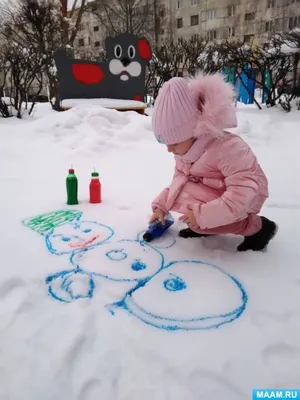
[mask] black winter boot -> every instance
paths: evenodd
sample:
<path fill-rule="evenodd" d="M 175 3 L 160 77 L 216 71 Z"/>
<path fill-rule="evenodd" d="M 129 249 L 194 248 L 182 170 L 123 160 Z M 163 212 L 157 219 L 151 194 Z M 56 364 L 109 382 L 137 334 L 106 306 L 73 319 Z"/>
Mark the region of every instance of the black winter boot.
<path fill-rule="evenodd" d="M 264 217 L 261 217 L 262 223 L 262 227 L 260 231 L 253 235 L 245 237 L 244 241 L 238 246 L 237 251 L 241 252 L 249 250 L 256 251 L 266 251 L 268 244 L 275 236 L 278 230 L 278 226 L 273 222 Z"/>
<path fill-rule="evenodd" d="M 213 235 L 203 234 L 195 232 L 189 228 L 186 228 L 179 231 L 179 236 L 183 238 L 188 238 L 205 237 L 211 236 Z"/>

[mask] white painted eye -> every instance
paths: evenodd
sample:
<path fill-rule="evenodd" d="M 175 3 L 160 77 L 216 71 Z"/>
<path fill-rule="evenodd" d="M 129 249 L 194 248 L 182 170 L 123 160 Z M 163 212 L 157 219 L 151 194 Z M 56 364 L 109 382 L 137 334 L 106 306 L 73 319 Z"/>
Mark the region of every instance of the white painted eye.
<path fill-rule="evenodd" d="M 116 58 L 121 58 L 122 54 L 122 49 L 120 45 L 116 45 L 114 49 L 114 53 Z"/>
<path fill-rule="evenodd" d="M 133 59 L 135 57 L 136 51 L 134 46 L 132 45 L 130 45 L 128 49 L 128 54 L 129 58 Z"/>

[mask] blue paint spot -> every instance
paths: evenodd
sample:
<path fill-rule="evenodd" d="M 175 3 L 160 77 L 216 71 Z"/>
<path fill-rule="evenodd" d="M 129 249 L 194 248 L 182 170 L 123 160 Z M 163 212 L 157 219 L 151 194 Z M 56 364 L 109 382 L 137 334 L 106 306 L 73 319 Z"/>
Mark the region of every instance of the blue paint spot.
<path fill-rule="evenodd" d="M 163 284 L 166 290 L 171 291 L 180 291 L 188 288 L 184 280 L 176 275 L 170 274 L 171 278 L 168 279 L 163 282 Z"/>
<path fill-rule="evenodd" d="M 140 271 L 145 269 L 147 268 L 146 264 L 141 261 L 142 260 L 134 260 L 131 266 L 132 270 L 136 271 Z"/>
<path fill-rule="evenodd" d="M 113 261 L 121 261 L 127 258 L 128 254 L 124 252 L 124 249 L 119 249 L 121 250 L 112 250 L 106 253 L 106 256 Z"/>
<path fill-rule="evenodd" d="M 69 242 L 71 239 L 72 238 L 66 237 L 63 236 L 61 240 L 65 242 Z"/>
<path fill-rule="evenodd" d="M 92 231 L 92 229 L 87 229 L 83 230 L 84 233 L 88 233 Z"/>

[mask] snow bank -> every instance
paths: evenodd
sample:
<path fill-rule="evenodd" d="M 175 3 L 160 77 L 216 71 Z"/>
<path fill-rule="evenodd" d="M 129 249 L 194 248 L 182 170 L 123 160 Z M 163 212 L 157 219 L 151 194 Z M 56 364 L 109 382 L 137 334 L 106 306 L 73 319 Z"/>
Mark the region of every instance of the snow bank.
<path fill-rule="evenodd" d="M 110 99 L 102 98 L 100 99 L 66 99 L 61 102 L 62 107 L 69 107 L 91 105 L 95 106 L 95 105 L 107 108 L 118 109 L 142 109 L 146 108 L 145 103 L 138 101 L 128 100 L 114 99 Z"/>

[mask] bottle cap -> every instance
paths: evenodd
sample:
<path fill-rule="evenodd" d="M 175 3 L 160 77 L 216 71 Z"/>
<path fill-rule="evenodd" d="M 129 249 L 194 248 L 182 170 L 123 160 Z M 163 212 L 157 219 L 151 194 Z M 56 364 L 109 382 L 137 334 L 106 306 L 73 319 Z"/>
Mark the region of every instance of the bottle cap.
<path fill-rule="evenodd" d="M 72 168 L 69 169 L 69 174 L 74 174 L 74 169 Z"/>
<path fill-rule="evenodd" d="M 152 233 L 146 232 L 145 232 L 143 236 L 143 239 L 147 242 L 149 242 L 153 240 L 153 238 L 151 234 Z"/>
<path fill-rule="evenodd" d="M 92 172 L 91 176 L 94 177 L 99 177 L 99 173 L 97 172 Z"/>

